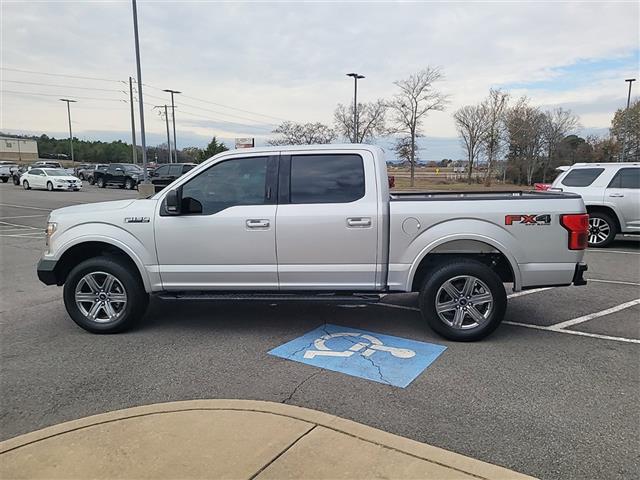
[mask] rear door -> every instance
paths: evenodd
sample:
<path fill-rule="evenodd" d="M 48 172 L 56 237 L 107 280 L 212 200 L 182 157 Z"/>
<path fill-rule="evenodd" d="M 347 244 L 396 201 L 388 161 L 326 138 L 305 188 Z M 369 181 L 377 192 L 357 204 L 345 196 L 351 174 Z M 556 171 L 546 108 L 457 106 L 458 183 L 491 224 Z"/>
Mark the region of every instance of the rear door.
<path fill-rule="evenodd" d="M 605 203 L 612 205 L 618 214 L 621 226 L 623 232 L 640 232 L 640 168 L 636 167 L 626 167 L 618 170 L 618 171 L 609 184 L 605 191 Z"/>
<path fill-rule="evenodd" d="M 378 244 L 378 205 L 373 154 L 368 152 L 356 153 L 308 153 L 302 152 L 281 156 L 279 176 L 279 200 L 276 223 L 277 253 L 280 290 L 373 290 L 375 286 L 376 267 Z"/>
<path fill-rule="evenodd" d="M 168 183 L 168 176 L 170 165 L 164 165 L 159 167 L 154 171 L 152 176 L 151 181 L 156 186 L 164 188 Z"/>

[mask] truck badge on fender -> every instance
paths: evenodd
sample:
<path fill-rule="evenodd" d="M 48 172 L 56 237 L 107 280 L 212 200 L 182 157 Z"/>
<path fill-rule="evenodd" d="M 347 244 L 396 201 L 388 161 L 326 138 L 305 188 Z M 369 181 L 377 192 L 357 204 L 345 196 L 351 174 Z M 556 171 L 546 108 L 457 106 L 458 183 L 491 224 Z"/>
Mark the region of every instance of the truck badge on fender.
<path fill-rule="evenodd" d="M 551 225 L 551 215 L 547 214 L 542 214 L 538 215 L 534 214 L 523 214 L 519 215 L 505 215 L 505 224 L 508 225 L 518 224 L 531 225 Z"/>
<path fill-rule="evenodd" d="M 124 222 L 127 223 L 148 223 L 150 222 L 150 218 L 148 217 L 125 217 Z"/>

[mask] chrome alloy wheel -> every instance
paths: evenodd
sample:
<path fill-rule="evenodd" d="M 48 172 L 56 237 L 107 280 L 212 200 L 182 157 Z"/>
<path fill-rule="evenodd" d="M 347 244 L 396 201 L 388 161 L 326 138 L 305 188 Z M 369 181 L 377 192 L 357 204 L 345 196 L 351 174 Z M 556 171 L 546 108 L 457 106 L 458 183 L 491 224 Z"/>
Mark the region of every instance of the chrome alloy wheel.
<path fill-rule="evenodd" d="M 438 290 L 436 296 L 436 311 L 440 319 L 448 326 L 458 329 L 470 329 L 487 322 L 493 310 L 493 297 L 487 285 L 478 278 L 466 275 L 461 275 L 446 281 Z"/>
<path fill-rule="evenodd" d="M 77 306 L 80 311 L 88 320 L 99 323 L 111 322 L 117 319 L 125 310 L 127 303 L 127 294 L 121 282 L 114 275 L 104 272 L 93 272 L 84 276 L 78 283 L 75 290 L 75 301 Z"/>
<path fill-rule="evenodd" d="M 605 241 L 609 237 L 611 229 L 609 223 L 602 218 L 596 217 L 589 217 L 589 243 L 593 245 L 597 245 Z"/>

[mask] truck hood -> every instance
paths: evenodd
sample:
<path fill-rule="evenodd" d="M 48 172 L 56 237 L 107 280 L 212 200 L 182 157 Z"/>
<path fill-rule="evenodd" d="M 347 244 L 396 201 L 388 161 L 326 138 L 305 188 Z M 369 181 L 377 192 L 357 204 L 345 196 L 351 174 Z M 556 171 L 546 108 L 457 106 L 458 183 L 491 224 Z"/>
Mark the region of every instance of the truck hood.
<path fill-rule="evenodd" d="M 91 214 L 101 212 L 111 211 L 123 209 L 137 201 L 134 199 L 128 199 L 126 200 L 122 200 L 103 202 L 84 204 L 71 206 L 58 209 L 52 211 L 51 216 L 71 214 Z"/>

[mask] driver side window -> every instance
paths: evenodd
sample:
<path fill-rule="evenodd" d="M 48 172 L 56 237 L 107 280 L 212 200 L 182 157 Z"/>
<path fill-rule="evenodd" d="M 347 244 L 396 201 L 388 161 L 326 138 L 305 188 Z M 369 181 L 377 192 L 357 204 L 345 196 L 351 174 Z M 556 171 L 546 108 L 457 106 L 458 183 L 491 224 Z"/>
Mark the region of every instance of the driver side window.
<path fill-rule="evenodd" d="M 182 189 L 182 211 L 186 213 L 197 213 L 205 215 L 211 215 L 233 206 L 244 205 L 261 205 L 266 203 L 266 182 L 268 157 L 251 157 L 228 160 L 214 165 L 186 183 Z"/>

